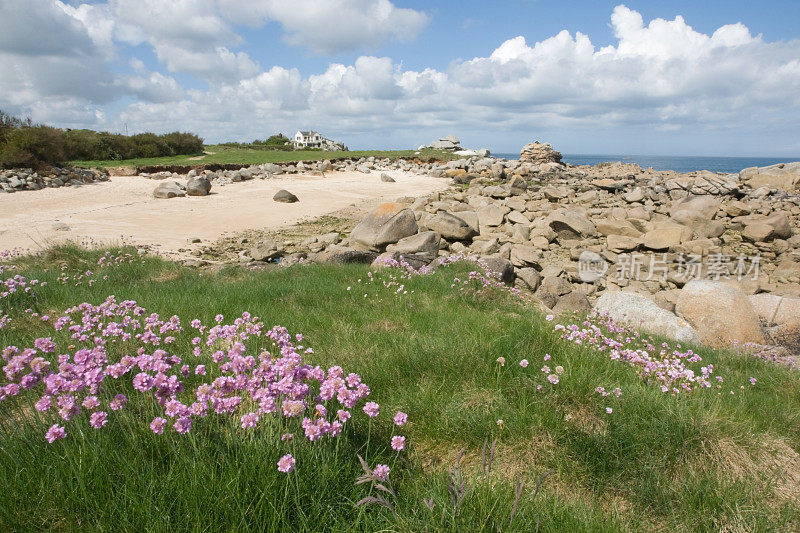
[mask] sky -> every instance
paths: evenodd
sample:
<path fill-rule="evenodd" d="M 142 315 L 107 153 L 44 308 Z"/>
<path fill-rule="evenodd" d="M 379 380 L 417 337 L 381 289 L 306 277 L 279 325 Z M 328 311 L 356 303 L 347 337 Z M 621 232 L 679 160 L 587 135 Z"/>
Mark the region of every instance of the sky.
<path fill-rule="evenodd" d="M 800 2 L 794 0 L 751 2 L 736 0 L 607 2 L 602 0 L 429 1 L 375 0 L 0 0 L 0 110 L 60 127 L 85 128 L 123 133 L 192 131 L 209 142 L 246 141 L 311 129 L 356 149 L 414 148 L 454 133 L 466 148 L 489 148 L 496 153 L 516 153 L 526 142 L 548 141 L 564 153 L 800 157 Z"/>

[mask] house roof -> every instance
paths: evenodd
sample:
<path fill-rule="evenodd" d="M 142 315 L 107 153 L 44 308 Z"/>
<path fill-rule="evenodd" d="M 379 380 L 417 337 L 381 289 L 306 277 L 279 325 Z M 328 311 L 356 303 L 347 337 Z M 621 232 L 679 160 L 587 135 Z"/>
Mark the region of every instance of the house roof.
<path fill-rule="evenodd" d="M 300 131 L 301 135 L 305 136 L 306 137 L 316 134 L 316 132 L 312 131 Z"/>

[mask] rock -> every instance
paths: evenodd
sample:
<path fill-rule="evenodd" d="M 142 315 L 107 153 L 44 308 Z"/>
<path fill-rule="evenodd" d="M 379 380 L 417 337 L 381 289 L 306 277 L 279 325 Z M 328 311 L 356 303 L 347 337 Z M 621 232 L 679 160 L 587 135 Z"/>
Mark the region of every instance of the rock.
<path fill-rule="evenodd" d="M 625 201 L 629 203 L 633 203 L 640 202 L 645 199 L 645 193 L 641 188 L 637 188 L 632 191 L 624 194 L 622 196 Z"/>
<path fill-rule="evenodd" d="M 694 328 L 703 344 L 716 348 L 733 348 L 733 342 L 745 343 L 766 344 L 766 339 L 758 315 L 746 295 L 736 288 L 723 282 L 706 280 L 692 280 L 679 292 L 676 304 L 676 314 L 685 320 Z"/>
<path fill-rule="evenodd" d="M 383 203 L 360 222 L 353 230 L 350 235 L 351 239 L 373 251 L 383 251 L 387 245 L 397 243 L 401 239 L 417 234 L 418 228 L 414 212 L 403 203 Z"/>
<path fill-rule="evenodd" d="M 607 219 L 598 221 L 596 229 L 599 233 L 606 236 L 613 235 L 618 235 L 630 237 L 638 237 L 642 235 L 642 232 L 637 229 L 632 223 L 626 220 L 616 220 Z"/>
<path fill-rule="evenodd" d="M 561 187 L 551 185 L 547 185 L 541 192 L 548 200 L 555 202 L 559 201 L 561 199 L 566 198 L 569 194 L 569 190 L 565 187 L 561 186 Z"/>
<path fill-rule="evenodd" d="M 640 244 L 640 239 L 619 235 L 609 235 L 607 238 L 607 244 L 609 249 L 616 252 L 628 252 L 637 249 Z"/>
<path fill-rule="evenodd" d="M 556 233 L 558 240 L 572 240 L 594 236 L 597 233 L 595 225 L 585 217 L 570 211 L 561 210 L 553 213 L 548 219 L 548 226 Z"/>
<path fill-rule="evenodd" d="M 455 215 L 445 211 L 440 211 L 427 222 L 428 229 L 438 232 L 444 238 L 448 240 L 463 241 L 469 239 L 478 234 L 478 231 L 464 220 Z"/>
<path fill-rule="evenodd" d="M 385 173 L 382 173 L 380 177 L 381 181 L 384 182 L 390 183 L 394 183 L 395 181 L 392 177 Z"/>
<path fill-rule="evenodd" d="M 437 233 L 433 231 L 426 231 L 418 234 L 402 238 L 395 244 L 391 244 L 386 247 L 386 251 L 401 254 L 422 254 L 431 256 L 431 260 L 437 255 L 442 237 Z"/>
<path fill-rule="evenodd" d="M 765 325 L 773 343 L 786 347 L 794 354 L 800 354 L 800 298 L 788 298 L 766 293 L 749 296 L 749 300 Z"/>
<path fill-rule="evenodd" d="M 774 237 L 781 239 L 788 239 L 792 237 L 792 231 L 788 215 L 784 212 L 778 211 L 760 221 L 763 223 L 772 226 L 774 230 Z"/>
<path fill-rule="evenodd" d="M 512 284 L 515 277 L 514 267 L 510 261 L 497 257 L 484 257 L 479 259 L 479 264 L 485 265 L 487 271 L 495 273 L 501 281 L 507 284 Z"/>
<path fill-rule="evenodd" d="M 365 164 L 361 164 L 356 167 L 356 168 L 359 172 L 367 174 L 371 173 L 371 169 L 366 165 Z"/>
<path fill-rule="evenodd" d="M 272 241 L 266 240 L 251 247 L 248 251 L 247 255 L 255 261 L 267 261 L 279 257 L 282 253 L 278 250 L 278 246 Z"/>
<path fill-rule="evenodd" d="M 540 273 L 535 268 L 525 267 L 516 270 L 516 275 L 530 291 L 535 292 L 539 288 L 542 278 Z"/>
<path fill-rule="evenodd" d="M 556 163 L 561 164 L 562 157 L 561 153 L 553 149 L 549 143 L 541 143 L 537 142 L 527 144 L 521 149 L 520 161 L 534 164 L 551 163 Z"/>
<path fill-rule="evenodd" d="M 477 213 L 480 227 L 495 227 L 500 226 L 503 222 L 505 214 L 509 212 L 509 208 L 505 206 L 499 206 L 493 203 L 477 209 Z"/>
<path fill-rule="evenodd" d="M 167 199 L 177 197 L 184 197 L 186 194 L 182 187 L 179 183 L 171 181 L 166 181 L 159 184 L 154 190 L 153 195 L 156 198 Z"/>
<path fill-rule="evenodd" d="M 800 162 L 795 162 L 791 163 L 784 163 L 763 167 L 753 167 L 742 170 L 739 174 L 739 179 L 754 189 L 762 187 L 767 187 L 771 189 L 781 189 L 787 191 L 796 191 L 800 185 Z"/>
<path fill-rule="evenodd" d="M 646 233 L 643 238 L 643 244 L 645 248 L 657 251 L 663 251 L 680 244 L 683 231 L 680 227 L 665 227 L 652 230 Z"/>
<path fill-rule="evenodd" d="M 737 200 L 729 203 L 723 207 L 729 216 L 734 217 L 747 215 L 751 213 L 751 209 L 749 205 L 741 201 Z"/>
<path fill-rule="evenodd" d="M 542 256 L 541 250 L 533 246 L 524 244 L 514 244 L 511 249 L 510 260 L 513 265 L 519 267 L 531 266 L 538 267 Z"/>
<path fill-rule="evenodd" d="M 754 223 L 746 226 L 742 232 L 743 239 L 750 242 L 765 242 L 771 239 L 774 235 L 775 231 L 773 227 L 767 224 L 761 223 Z"/>
<path fill-rule="evenodd" d="M 329 249 L 317 255 L 317 261 L 341 264 L 372 264 L 379 255 L 373 252 L 348 249 Z"/>
<path fill-rule="evenodd" d="M 701 217 L 710 220 L 715 216 L 720 206 L 720 201 L 714 197 L 709 195 L 699 195 L 690 197 L 675 201 L 671 210 L 670 208 L 670 214 L 673 218 L 680 219 L 682 213 L 689 214 L 695 217 Z"/>
<path fill-rule="evenodd" d="M 610 292 L 606 291 L 597 301 L 594 308 L 595 312 L 609 316 L 615 323 L 633 328 L 654 335 L 663 336 L 682 343 L 700 344 L 700 339 L 697 333 L 689 324 L 672 313 L 660 307 L 653 301 L 643 296 L 630 292 Z"/>
<path fill-rule="evenodd" d="M 273 200 L 277 202 L 288 203 L 294 203 L 300 200 L 293 194 L 285 189 L 281 189 L 273 196 Z"/>
<path fill-rule="evenodd" d="M 558 315 L 569 313 L 587 314 L 592 310 L 591 305 L 584 293 L 580 291 L 573 291 L 560 297 L 553 309 L 553 314 Z"/>
<path fill-rule="evenodd" d="M 194 176 L 189 179 L 186 188 L 186 194 L 190 196 L 204 196 L 208 195 L 212 187 L 210 179 L 205 176 Z"/>

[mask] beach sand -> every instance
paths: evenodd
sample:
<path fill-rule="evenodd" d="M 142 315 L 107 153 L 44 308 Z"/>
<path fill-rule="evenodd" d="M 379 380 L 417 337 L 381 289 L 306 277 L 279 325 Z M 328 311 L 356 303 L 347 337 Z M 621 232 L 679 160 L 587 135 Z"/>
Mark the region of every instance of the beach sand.
<path fill-rule="evenodd" d="M 346 209 L 364 210 L 383 201 L 393 201 L 402 196 L 419 196 L 446 189 L 450 181 L 393 170 L 387 172 L 397 183 L 385 183 L 380 180 L 380 173 L 334 172 L 322 176 L 289 175 L 267 180 L 254 180 L 214 187 L 209 196 L 157 199 L 152 196 L 153 189 L 161 182 L 136 176 L 111 177 L 110 181 L 89 184 L 76 188 L 68 187 L 0 194 L 0 250 L 19 248 L 35 251 L 63 241 L 81 242 L 90 239 L 93 243 L 151 245 L 167 255 L 175 255 L 194 238 L 209 243 L 224 235 L 255 229 L 271 231 Z M 276 203 L 271 197 L 282 188 L 295 194 L 301 201 L 293 204 Z"/>

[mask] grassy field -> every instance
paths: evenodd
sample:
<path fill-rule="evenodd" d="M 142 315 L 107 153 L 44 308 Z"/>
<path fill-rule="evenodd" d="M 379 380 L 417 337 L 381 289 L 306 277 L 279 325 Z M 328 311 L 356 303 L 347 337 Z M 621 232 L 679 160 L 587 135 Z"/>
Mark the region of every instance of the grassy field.
<path fill-rule="evenodd" d="M 418 152 L 414 150 L 381 151 L 377 150 L 338 152 L 330 152 L 315 150 L 299 150 L 293 151 L 265 150 L 231 147 L 219 145 L 210 145 L 205 147 L 207 154 L 201 159 L 187 155 L 167 157 L 143 158 L 124 160 L 90 161 L 71 161 L 70 165 L 82 167 L 103 168 L 126 166 L 188 165 L 215 164 L 231 164 L 252 165 L 266 163 L 275 163 L 332 159 L 370 157 L 389 158 L 394 159 L 419 157 L 423 159 L 451 160 L 458 157 L 450 152 L 427 149 Z"/>
<path fill-rule="evenodd" d="M 210 414 L 181 436 L 168 425 L 162 436 L 149 429 L 151 419 L 164 411 L 151 395 L 136 391 L 130 382 L 137 369 L 117 379 L 106 378 L 98 392 L 102 410 L 118 392 L 129 400 L 100 430 L 90 427 L 87 408 L 65 423 L 52 409 L 41 413 L 33 407 L 44 391 L 42 383 L 0 401 L 0 530 L 45 530 L 496 531 L 782 531 L 800 529 L 800 390 L 797 372 L 753 357 L 703 350 L 693 368 L 714 364 L 713 386 L 676 394 L 662 393 L 658 384 L 641 378 L 641 368 L 610 359 L 609 352 L 562 339 L 555 327 L 563 318 L 551 321 L 509 292 L 464 284 L 472 265 L 455 264 L 430 275 L 404 278 L 394 269 L 377 270 L 371 277 L 364 266 L 302 265 L 254 272 L 231 268 L 215 273 L 195 271 L 120 248 L 98 264 L 102 252 L 62 246 L 34 258 L 15 259 L 0 278 L 19 276 L 48 282 L 0 298 L 0 317 L 5 311 L 11 321 L 0 329 L 0 347 L 30 348 L 50 336 L 57 346 L 48 358 L 93 346 L 91 335 L 84 342 L 52 327 L 56 317 L 83 301 L 98 305 L 111 295 L 136 302 L 165 321 L 176 314 L 185 330 L 174 343 L 159 345 L 191 366 L 206 364 L 210 375 L 187 375 L 178 398 L 190 403 L 197 385 L 217 377 L 211 351 L 233 349 L 231 344 L 202 347 L 199 357 L 192 356 L 192 319 L 213 325 L 219 313 L 226 325 L 248 310 L 267 326 L 282 325 L 313 349 L 303 360 L 326 369 L 334 364 L 359 374 L 372 390 L 367 400 L 380 403 L 380 414 L 372 420 L 357 405 L 339 437 L 308 442 L 298 420 L 264 415 L 255 428 L 242 429 L 239 417 L 249 409 L 244 404 L 232 414 Z M 103 342 L 110 364 L 156 347 L 107 336 Z M 392 495 L 380 490 L 375 482 L 355 484 L 362 471 L 357 454 L 370 466 L 389 465 Z M 271 345 L 262 335 L 242 340 L 251 355 Z M 67 437 L 48 444 L 44 433 L 55 423 L 65 426 Z M 288 452 L 297 459 L 295 471 L 279 473 L 276 461 Z M 389 444 L 392 434 L 408 437 L 404 451 L 393 451 Z M 398 428 L 391 420 L 398 409 L 408 414 L 408 423 Z M 355 504 L 368 496 L 386 496 L 385 504 Z M 6 371 L 18 381 L 5 350 Z M 290 431 L 295 439 L 283 442 L 279 436 Z M 595 388 L 621 392 L 603 396 Z"/>

